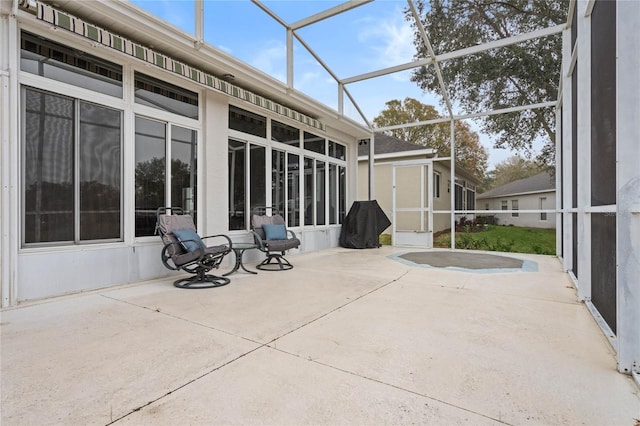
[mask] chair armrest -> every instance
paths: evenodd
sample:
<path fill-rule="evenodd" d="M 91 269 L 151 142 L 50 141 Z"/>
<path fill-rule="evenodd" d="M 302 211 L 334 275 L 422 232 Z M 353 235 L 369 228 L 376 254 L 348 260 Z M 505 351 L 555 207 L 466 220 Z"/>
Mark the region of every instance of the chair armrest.
<path fill-rule="evenodd" d="M 294 231 L 289 229 L 287 229 L 287 233 L 289 233 L 290 234 L 292 238 L 297 238 L 297 237 Z"/>
<path fill-rule="evenodd" d="M 232 248 L 232 241 L 227 235 L 223 234 L 215 234 L 217 235 L 213 235 L 202 237 L 200 238 L 203 240 L 210 238 L 222 238 L 226 239 L 229 246 L 229 252 Z"/>
<path fill-rule="evenodd" d="M 257 245 L 259 250 L 264 251 L 265 251 L 264 241 L 263 240 L 259 234 L 253 230 L 251 230 L 251 232 L 253 235 L 255 244 Z"/>

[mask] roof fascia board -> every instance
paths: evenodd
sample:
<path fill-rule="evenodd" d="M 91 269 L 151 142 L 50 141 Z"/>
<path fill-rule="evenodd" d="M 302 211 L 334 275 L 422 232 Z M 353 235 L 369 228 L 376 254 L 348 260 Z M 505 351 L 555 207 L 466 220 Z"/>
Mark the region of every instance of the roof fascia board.
<path fill-rule="evenodd" d="M 477 198 L 487 198 L 485 199 L 494 198 L 500 198 L 517 196 L 528 195 L 532 195 L 544 193 L 549 193 L 557 191 L 554 189 L 547 189 L 545 190 L 530 191 L 514 193 L 510 193 L 499 195 L 488 196 L 486 197 L 482 197 L 483 194 L 479 194 L 478 193 Z"/>
<path fill-rule="evenodd" d="M 404 151 L 393 153 L 376 154 L 374 157 L 375 160 L 380 159 L 384 159 L 397 157 L 399 158 L 415 156 L 424 155 L 433 155 L 435 151 L 430 148 L 426 149 L 423 149 L 411 151 Z M 370 157 L 366 156 L 358 156 L 358 161 L 363 161 L 368 159 Z"/>

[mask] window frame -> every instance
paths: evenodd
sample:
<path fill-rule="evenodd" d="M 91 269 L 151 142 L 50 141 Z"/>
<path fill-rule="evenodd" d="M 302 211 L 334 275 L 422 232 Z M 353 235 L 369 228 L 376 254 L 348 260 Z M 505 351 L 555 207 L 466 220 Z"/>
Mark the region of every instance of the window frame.
<path fill-rule="evenodd" d="M 544 209 L 544 205 L 547 199 L 547 197 L 539 197 L 539 209 L 542 210 Z M 547 216 L 548 216 L 546 212 L 540 212 L 540 216 L 539 220 L 543 222 L 545 222 L 548 220 Z"/>
<path fill-rule="evenodd" d="M 20 248 L 55 247 L 71 247 L 107 243 L 122 243 L 125 238 L 125 201 L 126 187 L 124 177 L 125 161 L 124 157 L 125 139 L 125 112 L 121 109 L 73 96 L 75 92 L 70 95 L 27 84 L 21 80 L 20 85 L 20 126 L 22 136 L 19 141 L 21 154 L 19 166 L 21 179 L 20 192 Z M 73 180 L 72 184 L 73 190 L 73 199 L 71 209 L 73 225 L 73 239 L 55 241 L 33 242 L 26 242 L 26 208 L 26 151 L 27 119 L 26 102 L 27 90 L 51 95 L 71 101 L 73 105 L 72 120 L 72 152 L 71 156 Z M 119 236 L 111 238 L 89 239 L 81 240 L 81 217 L 82 213 L 81 196 L 81 142 L 81 104 L 89 104 L 119 112 L 120 117 L 119 170 Z M 37 79 L 50 80 L 36 75 Z M 101 96 L 114 97 L 102 93 Z M 66 85 L 66 83 L 55 81 L 60 84 Z M 85 91 L 89 89 L 79 89 Z"/>
<path fill-rule="evenodd" d="M 307 129 L 306 127 L 282 117 L 268 114 L 261 110 L 253 109 L 243 104 L 229 103 L 232 107 L 265 117 L 266 121 L 267 134 L 265 138 L 233 129 L 229 127 L 227 139 L 265 147 L 266 167 L 265 175 L 266 183 L 266 205 L 273 206 L 272 177 L 272 162 L 274 150 L 285 153 L 285 169 L 287 176 L 287 184 L 284 189 L 286 198 L 285 211 L 281 213 L 289 227 L 303 228 L 340 226 L 347 214 L 341 211 L 341 206 L 346 206 L 347 195 L 347 185 L 345 179 L 348 172 L 348 151 L 346 143 L 338 141 L 330 140 L 328 136 L 316 129 Z M 317 199 L 315 192 L 318 188 L 317 171 L 318 162 L 324 162 L 324 180 L 321 184 L 324 188 L 324 212 L 320 216 L 315 208 L 313 214 L 312 224 L 305 224 L 305 199 L 308 195 L 305 190 L 304 165 L 305 158 L 312 160 L 312 184 L 314 189 L 313 200 Z M 294 144 L 281 142 L 273 140 L 272 136 L 273 122 L 299 129 L 299 144 Z M 298 159 L 298 198 L 289 193 L 289 160 L 291 155 L 296 155 Z M 324 153 L 320 153 L 304 148 L 305 134 L 314 136 L 324 140 Z M 343 146 L 345 157 L 344 161 L 332 156 L 329 148 L 331 144 Z M 244 213 L 247 217 L 245 221 L 246 229 L 233 229 L 229 226 L 229 233 L 238 233 L 245 232 L 250 229 L 249 217 L 252 212 L 247 212 L 247 205 L 245 200 Z M 335 195 L 336 217 L 337 223 L 332 223 L 330 208 L 332 195 Z M 335 165 L 336 171 L 335 192 L 332 194 L 330 175 L 331 165 Z M 251 167 L 246 167 L 245 174 L 245 198 L 249 197 L 246 184 L 251 178 Z M 324 224 L 317 224 L 318 216 L 325 218 Z M 298 217 L 297 224 L 293 222 L 293 216 L 297 210 Z M 295 208 L 290 208 L 290 203 L 297 200 L 298 204 Z M 231 211 L 231 206 L 227 206 L 229 215 Z"/>

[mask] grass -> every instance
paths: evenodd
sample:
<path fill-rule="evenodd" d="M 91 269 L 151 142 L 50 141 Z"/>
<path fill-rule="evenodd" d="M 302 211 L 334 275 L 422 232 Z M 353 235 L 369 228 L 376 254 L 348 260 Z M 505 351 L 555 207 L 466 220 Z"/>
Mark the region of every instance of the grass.
<path fill-rule="evenodd" d="M 555 236 L 555 229 L 548 229 L 490 225 L 486 225 L 486 231 L 478 232 L 456 232 L 456 248 L 465 249 L 511 252 L 554 255 L 556 243 Z M 446 232 L 434 237 L 434 247 L 447 248 L 451 247 L 451 241 L 450 232 Z"/>
<path fill-rule="evenodd" d="M 379 243 L 382 245 L 391 245 L 391 235 L 389 234 L 381 234 L 379 238 Z"/>

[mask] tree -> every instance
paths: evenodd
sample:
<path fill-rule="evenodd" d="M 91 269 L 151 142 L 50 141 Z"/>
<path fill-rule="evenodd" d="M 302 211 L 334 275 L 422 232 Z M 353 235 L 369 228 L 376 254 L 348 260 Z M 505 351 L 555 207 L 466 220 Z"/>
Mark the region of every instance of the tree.
<path fill-rule="evenodd" d="M 465 122 L 456 121 L 455 126 L 456 160 L 458 164 L 482 179 L 487 168 L 488 155 L 484 147 L 480 144 L 478 135 Z M 424 104 L 415 99 L 406 97 L 404 101 L 394 100 L 386 102 L 386 108 L 373 120 L 375 127 L 382 127 L 443 118 L 433 106 Z M 406 141 L 438 150 L 438 156 L 450 156 L 450 126 L 449 122 L 397 129 L 384 132 L 390 135 Z"/>
<path fill-rule="evenodd" d="M 522 179 L 536 175 L 540 173 L 544 170 L 538 163 L 532 160 L 524 158 L 518 155 L 514 155 L 497 164 L 494 169 L 487 173 L 483 186 L 483 192 L 490 189 L 495 188 L 516 180 Z"/>
<path fill-rule="evenodd" d="M 447 92 L 450 98 L 459 104 L 467 114 L 556 100 L 561 68 L 561 35 L 557 34 L 475 54 L 439 62 Z M 417 7 L 424 27 L 436 54 L 454 51 L 494 40 L 501 39 L 566 22 L 569 2 L 561 0 L 429 0 L 417 0 Z M 534 141 L 541 137 L 545 141 L 540 160 L 548 164 L 554 164 L 554 150 L 548 148 L 555 143 L 555 112 L 553 108 L 546 108 L 482 117 L 483 131 L 497 135 L 494 147 L 530 152 Z M 423 66 L 414 71 L 412 78 L 422 89 L 442 94 L 436 74 L 431 66 Z M 417 47 L 417 59 L 430 57 L 414 22 L 414 40 Z"/>

